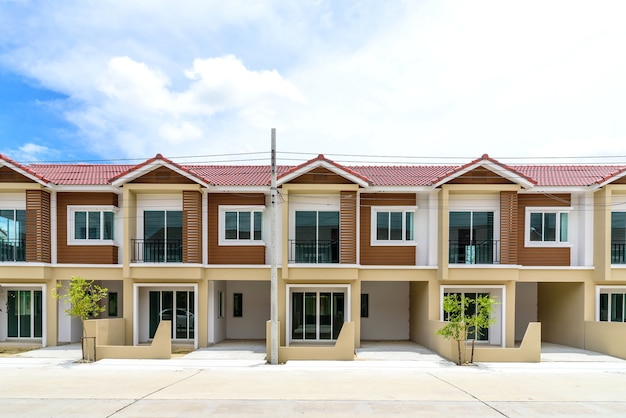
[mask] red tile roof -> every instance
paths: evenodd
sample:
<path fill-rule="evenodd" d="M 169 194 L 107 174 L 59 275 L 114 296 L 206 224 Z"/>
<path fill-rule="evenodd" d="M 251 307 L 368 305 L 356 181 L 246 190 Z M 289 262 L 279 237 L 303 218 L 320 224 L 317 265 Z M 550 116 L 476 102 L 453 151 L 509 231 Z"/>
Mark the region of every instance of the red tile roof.
<path fill-rule="evenodd" d="M 540 186 L 587 186 L 601 183 L 626 173 L 626 166 L 612 165 L 504 165 L 486 156 L 465 165 L 396 165 L 386 166 L 358 165 L 342 166 L 331 161 L 321 155 L 306 163 L 296 166 L 277 166 L 277 177 L 282 177 L 319 161 L 325 161 L 346 172 L 366 181 L 373 186 L 429 186 L 461 170 L 485 159 Z M 177 168 L 200 180 L 219 186 L 267 186 L 270 182 L 270 165 L 188 165 L 175 163 L 159 155 L 139 165 L 119 164 L 32 164 L 24 166 L 0 155 L 0 165 L 3 160 L 44 181 L 60 185 L 105 185 L 150 163 L 160 160 Z"/>

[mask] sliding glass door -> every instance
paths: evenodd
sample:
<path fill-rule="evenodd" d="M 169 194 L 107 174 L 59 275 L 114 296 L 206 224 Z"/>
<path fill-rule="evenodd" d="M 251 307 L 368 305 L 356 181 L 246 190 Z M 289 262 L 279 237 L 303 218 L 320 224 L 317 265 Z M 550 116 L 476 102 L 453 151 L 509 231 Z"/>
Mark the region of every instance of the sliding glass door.
<path fill-rule="evenodd" d="M 7 304 L 7 336 L 10 338 L 42 338 L 42 333 L 43 316 L 42 307 L 42 290 L 10 290 L 6 292 L 8 297 Z"/>
<path fill-rule="evenodd" d="M 346 297 L 344 291 L 293 291 L 291 294 L 291 339 L 294 341 L 328 341 L 337 339 L 345 318 L 345 301 Z"/>

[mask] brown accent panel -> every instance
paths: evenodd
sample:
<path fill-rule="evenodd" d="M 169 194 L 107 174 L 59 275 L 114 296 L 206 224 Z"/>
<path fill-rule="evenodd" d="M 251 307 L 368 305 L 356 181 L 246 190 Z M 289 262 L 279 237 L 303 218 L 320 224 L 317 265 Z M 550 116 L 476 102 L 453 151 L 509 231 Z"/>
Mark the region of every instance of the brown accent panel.
<path fill-rule="evenodd" d="M 202 263 L 202 196 L 200 192 L 194 191 L 183 191 L 183 263 Z"/>
<path fill-rule="evenodd" d="M 626 184 L 626 176 L 622 176 L 624 177 L 619 178 L 609 184 Z"/>
<path fill-rule="evenodd" d="M 356 264 L 356 239 L 357 233 L 356 200 L 356 191 L 348 191 L 340 193 L 340 263 L 351 264 Z"/>
<path fill-rule="evenodd" d="M 118 195 L 114 193 L 66 193 L 57 193 L 57 263 L 105 264 L 118 264 L 118 247 L 111 245 L 68 245 L 68 238 L 67 233 L 68 227 L 67 223 L 68 219 L 68 206 L 73 205 L 87 205 L 118 206 Z M 118 241 L 121 237 L 117 237 Z"/>
<path fill-rule="evenodd" d="M 518 223 L 518 196 L 517 192 L 500 192 L 500 211 L 501 215 L 500 224 L 500 252 L 501 264 L 517 264 Z"/>
<path fill-rule="evenodd" d="M 144 175 L 133 180 L 131 183 L 138 183 L 161 184 L 195 184 L 194 181 L 182 175 L 177 173 L 170 169 L 166 167 L 159 167 Z"/>
<path fill-rule="evenodd" d="M 477 167 L 477 168 L 466 173 L 456 178 L 449 181 L 448 184 L 513 184 L 513 182 L 483 167 Z"/>
<path fill-rule="evenodd" d="M 360 263 L 363 265 L 416 265 L 415 246 L 371 246 L 371 206 L 416 206 L 416 194 L 392 194 L 380 193 L 378 194 L 361 194 L 360 221 Z"/>
<path fill-rule="evenodd" d="M 570 206 L 571 198 L 570 194 L 552 194 L 548 195 L 538 194 L 518 194 L 518 229 L 518 262 L 520 265 L 537 266 L 570 266 L 570 248 L 566 247 L 525 247 L 525 220 L 527 207 L 565 207 Z"/>
<path fill-rule="evenodd" d="M 351 181 L 327 169 L 322 167 L 318 167 L 290 181 L 289 183 L 296 184 L 352 184 Z"/>
<path fill-rule="evenodd" d="M 13 170 L 3 165 L 0 169 L 0 183 L 34 183 L 34 181 Z"/>
<path fill-rule="evenodd" d="M 50 196 L 48 192 L 41 190 L 26 190 L 26 262 L 42 262 L 47 263 L 51 262 L 51 234 L 50 223 L 51 219 L 50 206 Z"/>
<path fill-rule="evenodd" d="M 219 194 L 215 193 L 208 196 L 208 260 L 209 264 L 265 264 L 265 246 L 261 245 L 255 246 L 219 246 L 219 205 L 265 205 L 265 196 L 262 194 Z"/>

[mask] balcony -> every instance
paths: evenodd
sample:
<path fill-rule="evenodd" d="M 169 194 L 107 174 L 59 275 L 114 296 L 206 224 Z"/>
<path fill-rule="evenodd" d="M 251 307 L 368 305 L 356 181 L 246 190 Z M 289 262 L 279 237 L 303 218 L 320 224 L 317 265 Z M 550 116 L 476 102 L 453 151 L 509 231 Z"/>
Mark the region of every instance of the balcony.
<path fill-rule="evenodd" d="M 4 239 L 0 241 L 0 262 L 21 262 L 26 261 L 26 248 L 24 239 L 20 239 L 8 240 Z"/>
<path fill-rule="evenodd" d="M 132 239 L 132 247 L 131 262 L 136 263 L 166 263 L 177 262 L 179 263 L 183 261 L 183 247 L 182 240 L 154 240 Z"/>
<path fill-rule="evenodd" d="M 611 241 L 611 264 L 626 264 L 626 241 Z"/>
<path fill-rule="evenodd" d="M 499 264 L 500 260 L 499 241 L 493 240 L 489 240 L 477 241 L 472 243 L 456 241 L 451 240 L 449 243 L 449 264 Z"/>
<path fill-rule="evenodd" d="M 329 263 L 339 263 L 339 240 L 315 240 L 311 241 L 299 240 L 289 240 L 289 263 L 308 263 L 312 264 Z"/>

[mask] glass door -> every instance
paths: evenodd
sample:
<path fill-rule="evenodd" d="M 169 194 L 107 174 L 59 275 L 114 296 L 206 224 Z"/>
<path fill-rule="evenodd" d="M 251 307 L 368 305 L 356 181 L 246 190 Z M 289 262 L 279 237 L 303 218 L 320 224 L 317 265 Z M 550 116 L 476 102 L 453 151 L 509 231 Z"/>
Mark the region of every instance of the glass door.
<path fill-rule="evenodd" d="M 194 338 L 194 322 L 195 317 L 194 308 L 194 291 L 149 291 L 149 338 L 154 338 L 156 331 L 161 320 L 167 320 L 172 321 L 172 332 L 171 337 L 176 340 L 188 340 Z"/>
<path fill-rule="evenodd" d="M 42 338 L 42 333 L 43 316 L 42 307 L 42 291 L 38 290 L 9 290 L 7 293 L 8 298 L 7 305 L 7 336 L 10 338 Z"/>
<path fill-rule="evenodd" d="M 337 339 L 344 321 L 345 314 L 344 310 L 345 292 L 319 291 L 294 291 L 291 295 L 291 339 L 295 341 L 328 341 Z"/>
<path fill-rule="evenodd" d="M 339 212 L 335 211 L 297 211 L 295 214 L 295 262 L 300 263 L 339 263 Z"/>

